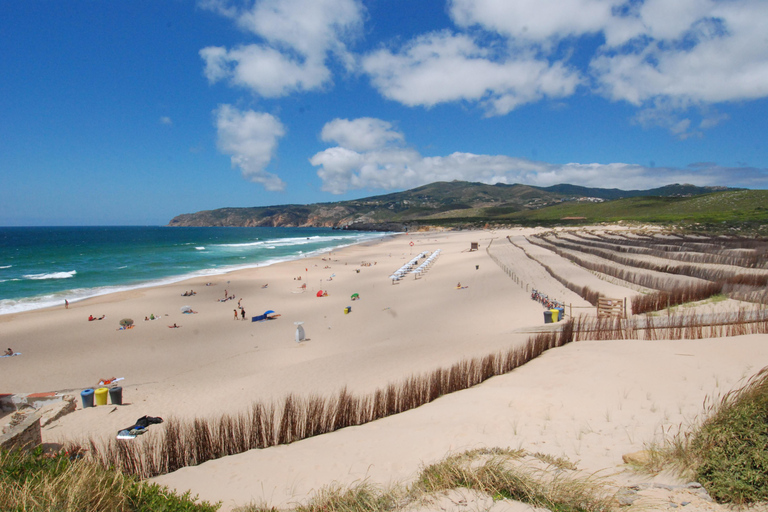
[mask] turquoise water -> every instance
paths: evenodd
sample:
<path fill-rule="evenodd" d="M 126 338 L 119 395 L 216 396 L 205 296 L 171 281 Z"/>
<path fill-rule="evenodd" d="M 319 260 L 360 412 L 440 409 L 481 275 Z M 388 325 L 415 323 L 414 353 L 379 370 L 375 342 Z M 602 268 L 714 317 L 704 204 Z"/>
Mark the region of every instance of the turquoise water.
<path fill-rule="evenodd" d="M 97 295 L 178 281 L 195 276 L 220 274 L 239 269 L 262 266 L 312 255 L 382 237 L 384 233 L 344 231 L 318 228 L 193 228 L 139 227 L 0 227 L 0 314 L 4 314 L 59 305 L 66 299 L 72 302 Z"/>

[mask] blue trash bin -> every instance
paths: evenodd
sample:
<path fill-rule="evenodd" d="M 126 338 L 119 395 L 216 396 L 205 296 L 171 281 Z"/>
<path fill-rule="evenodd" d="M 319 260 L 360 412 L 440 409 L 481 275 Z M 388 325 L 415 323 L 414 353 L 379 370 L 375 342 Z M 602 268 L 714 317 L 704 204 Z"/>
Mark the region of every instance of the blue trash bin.
<path fill-rule="evenodd" d="M 560 308 L 555 308 L 559 310 L 558 321 L 562 321 L 564 319 L 565 313 L 565 308 L 563 307 L 558 307 Z"/>
<path fill-rule="evenodd" d="M 86 389 L 81 392 L 81 396 L 83 405 L 83 408 L 94 407 L 94 389 Z"/>

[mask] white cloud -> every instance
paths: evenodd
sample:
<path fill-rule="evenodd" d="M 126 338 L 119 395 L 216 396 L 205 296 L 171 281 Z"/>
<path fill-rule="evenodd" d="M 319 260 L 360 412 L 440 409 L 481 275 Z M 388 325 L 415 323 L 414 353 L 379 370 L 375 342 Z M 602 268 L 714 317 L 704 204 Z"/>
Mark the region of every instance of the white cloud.
<path fill-rule="evenodd" d="M 248 110 L 242 111 L 229 105 L 221 105 L 214 113 L 216 117 L 216 125 L 218 133 L 217 145 L 220 151 L 231 156 L 232 166 L 240 168 L 243 177 L 251 181 L 262 184 L 266 190 L 275 191 L 282 191 L 286 184 L 276 175 L 264 170 L 271 160 L 277 147 L 278 139 L 284 135 L 285 131 L 281 122 L 272 115 Z"/>
<path fill-rule="evenodd" d="M 640 15 L 647 27 L 645 44 L 639 43 L 630 51 L 619 48 L 607 48 L 593 60 L 592 71 L 601 84 L 603 92 L 611 99 L 624 100 L 637 105 L 659 96 L 679 99 L 699 103 L 712 103 L 753 99 L 768 96 L 768 40 L 764 28 L 764 20 L 768 18 L 768 3 L 743 0 L 717 3 L 701 0 L 688 0 L 689 8 L 687 17 L 677 11 L 669 12 L 669 6 L 676 3 L 665 2 L 661 8 L 655 0 L 646 2 L 640 9 Z"/>
<path fill-rule="evenodd" d="M 549 40 L 556 40 L 571 36 L 601 31 L 610 20 L 612 7 L 624 2 L 611 0 L 450 0 L 449 5 L 449 13 L 456 24 L 461 27 L 471 27 L 477 25 L 508 37 L 523 41 L 544 44 Z"/>
<path fill-rule="evenodd" d="M 330 79 L 330 72 L 321 62 L 310 60 L 299 61 L 274 49 L 260 45 L 247 45 L 228 50 L 217 47 L 204 48 L 200 53 L 205 62 L 205 73 L 210 82 L 215 82 L 225 77 L 229 78 L 232 84 L 247 88 L 264 97 L 274 98 L 284 96 L 292 92 L 313 90 L 320 87 Z"/>
<path fill-rule="evenodd" d="M 341 146 L 356 151 L 367 151 L 384 147 L 388 144 L 404 141 L 403 134 L 392 129 L 391 123 L 378 119 L 365 117 L 352 120 L 344 119 L 335 119 L 325 124 L 321 132 L 321 139 L 326 142 L 335 142 Z"/>
<path fill-rule="evenodd" d="M 331 74 L 326 61 L 331 54 L 348 67 L 352 60 L 344 41 L 354 38 L 362 27 L 363 6 L 358 0 L 262 0 L 255 3 L 248 10 L 239 10 L 221 2 L 207 2 L 204 6 L 218 13 L 235 19 L 238 25 L 262 39 L 263 43 L 243 45 L 230 49 L 213 46 L 200 49 L 200 55 L 205 64 L 204 72 L 210 83 L 228 79 L 232 84 L 248 88 L 265 97 L 280 97 L 293 92 L 315 90 L 331 82 Z"/>
<path fill-rule="evenodd" d="M 396 53 L 388 49 L 380 49 L 363 58 L 362 67 L 371 77 L 373 85 L 386 97 L 410 106 L 420 105 L 430 107 L 440 103 L 458 101 L 481 102 L 489 115 L 503 115 L 522 104 L 538 100 L 546 96 L 555 98 L 571 95 L 581 80 L 578 73 L 559 62 L 551 63 L 526 54 L 496 58 L 490 49 L 480 47 L 472 38 L 466 35 L 456 35 L 444 31 L 420 36 Z"/>
<path fill-rule="evenodd" d="M 461 180 L 491 184 L 500 183 L 511 184 L 520 183 L 538 186 L 549 186 L 564 183 L 603 188 L 646 189 L 673 183 L 690 183 L 702 186 L 727 184 L 731 186 L 768 186 L 768 170 L 745 167 L 736 169 L 709 164 L 706 168 L 657 168 L 625 163 L 555 164 L 501 155 L 484 155 L 456 152 L 446 156 L 424 157 L 418 151 L 402 146 L 403 140 L 399 140 L 370 149 L 355 150 L 341 145 L 329 148 L 314 155 L 310 160 L 311 165 L 319 167 L 317 173 L 322 181 L 322 189 L 337 195 L 351 190 L 370 189 L 394 190 L 411 188 L 438 181 Z"/>
<path fill-rule="evenodd" d="M 171 126 L 173 123 L 170 117 L 166 116 L 161 116 L 159 122 L 164 125 Z"/>
<path fill-rule="evenodd" d="M 626 101 L 645 111 L 660 101 L 678 108 L 666 108 L 661 125 L 676 131 L 676 136 L 687 137 L 718 123 L 703 122 L 696 128 L 684 127 L 686 117 L 679 115 L 692 108 L 706 110 L 708 105 L 768 97 L 768 38 L 763 25 L 768 16 L 768 2 L 761 0 L 638 0 L 449 0 L 448 13 L 461 32 L 456 34 L 445 32 L 424 34 L 404 43 L 399 50 L 380 49 L 366 55 L 361 61 L 373 84 L 384 96 L 408 106 L 426 106 L 459 101 L 481 104 L 490 115 L 504 115 L 523 103 L 571 96 L 579 84 L 589 84 L 593 92 L 615 101 Z M 604 45 L 587 57 L 591 65 L 579 71 L 570 57 L 586 50 L 585 38 L 603 35 Z M 666 118 L 677 114 L 679 118 L 670 123 Z"/>

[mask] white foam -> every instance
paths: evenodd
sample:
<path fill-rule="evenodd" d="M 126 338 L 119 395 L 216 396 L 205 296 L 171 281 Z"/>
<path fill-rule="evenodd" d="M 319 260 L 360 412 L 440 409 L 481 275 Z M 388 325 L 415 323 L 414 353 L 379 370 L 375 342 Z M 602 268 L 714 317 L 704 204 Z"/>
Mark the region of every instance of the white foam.
<path fill-rule="evenodd" d="M 88 298 L 126 291 L 175 283 L 196 277 L 220 275 L 244 269 L 265 267 L 278 263 L 319 255 L 349 246 L 388 236 L 391 233 L 365 233 L 353 235 L 333 237 L 334 240 L 348 242 L 339 244 L 333 247 L 325 247 L 305 253 L 300 251 L 296 254 L 273 258 L 256 263 L 210 268 L 161 279 L 127 285 L 121 285 L 73 289 L 46 295 L 17 299 L 0 299 L 0 315 L 15 313 L 58 306 L 62 305 L 66 298 L 71 304 Z M 40 274 L 36 276 L 53 276 L 59 274 L 66 277 L 72 277 L 77 273 L 74 271 L 48 274 Z M 61 278 L 65 277 L 38 277 L 38 279 Z M 330 237 L 311 237 L 318 239 L 326 239 Z M 292 240 L 302 240 L 300 237 Z"/>
<path fill-rule="evenodd" d="M 40 274 L 30 274 L 21 276 L 26 279 L 34 280 L 57 279 L 62 279 L 71 278 L 78 273 L 75 269 L 71 271 L 65 272 L 44 273 Z"/>

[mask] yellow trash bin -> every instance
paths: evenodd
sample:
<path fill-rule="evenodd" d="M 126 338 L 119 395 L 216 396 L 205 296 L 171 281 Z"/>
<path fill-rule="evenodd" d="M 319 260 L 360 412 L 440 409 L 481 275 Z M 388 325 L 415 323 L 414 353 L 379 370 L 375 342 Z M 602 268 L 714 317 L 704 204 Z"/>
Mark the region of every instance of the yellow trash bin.
<path fill-rule="evenodd" d="M 99 388 L 95 391 L 95 405 L 107 405 L 108 388 L 103 387 Z"/>
<path fill-rule="evenodd" d="M 559 310 L 557 309 L 550 309 L 550 311 L 552 314 L 552 322 L 554 323 L 559 321 Z"/>

